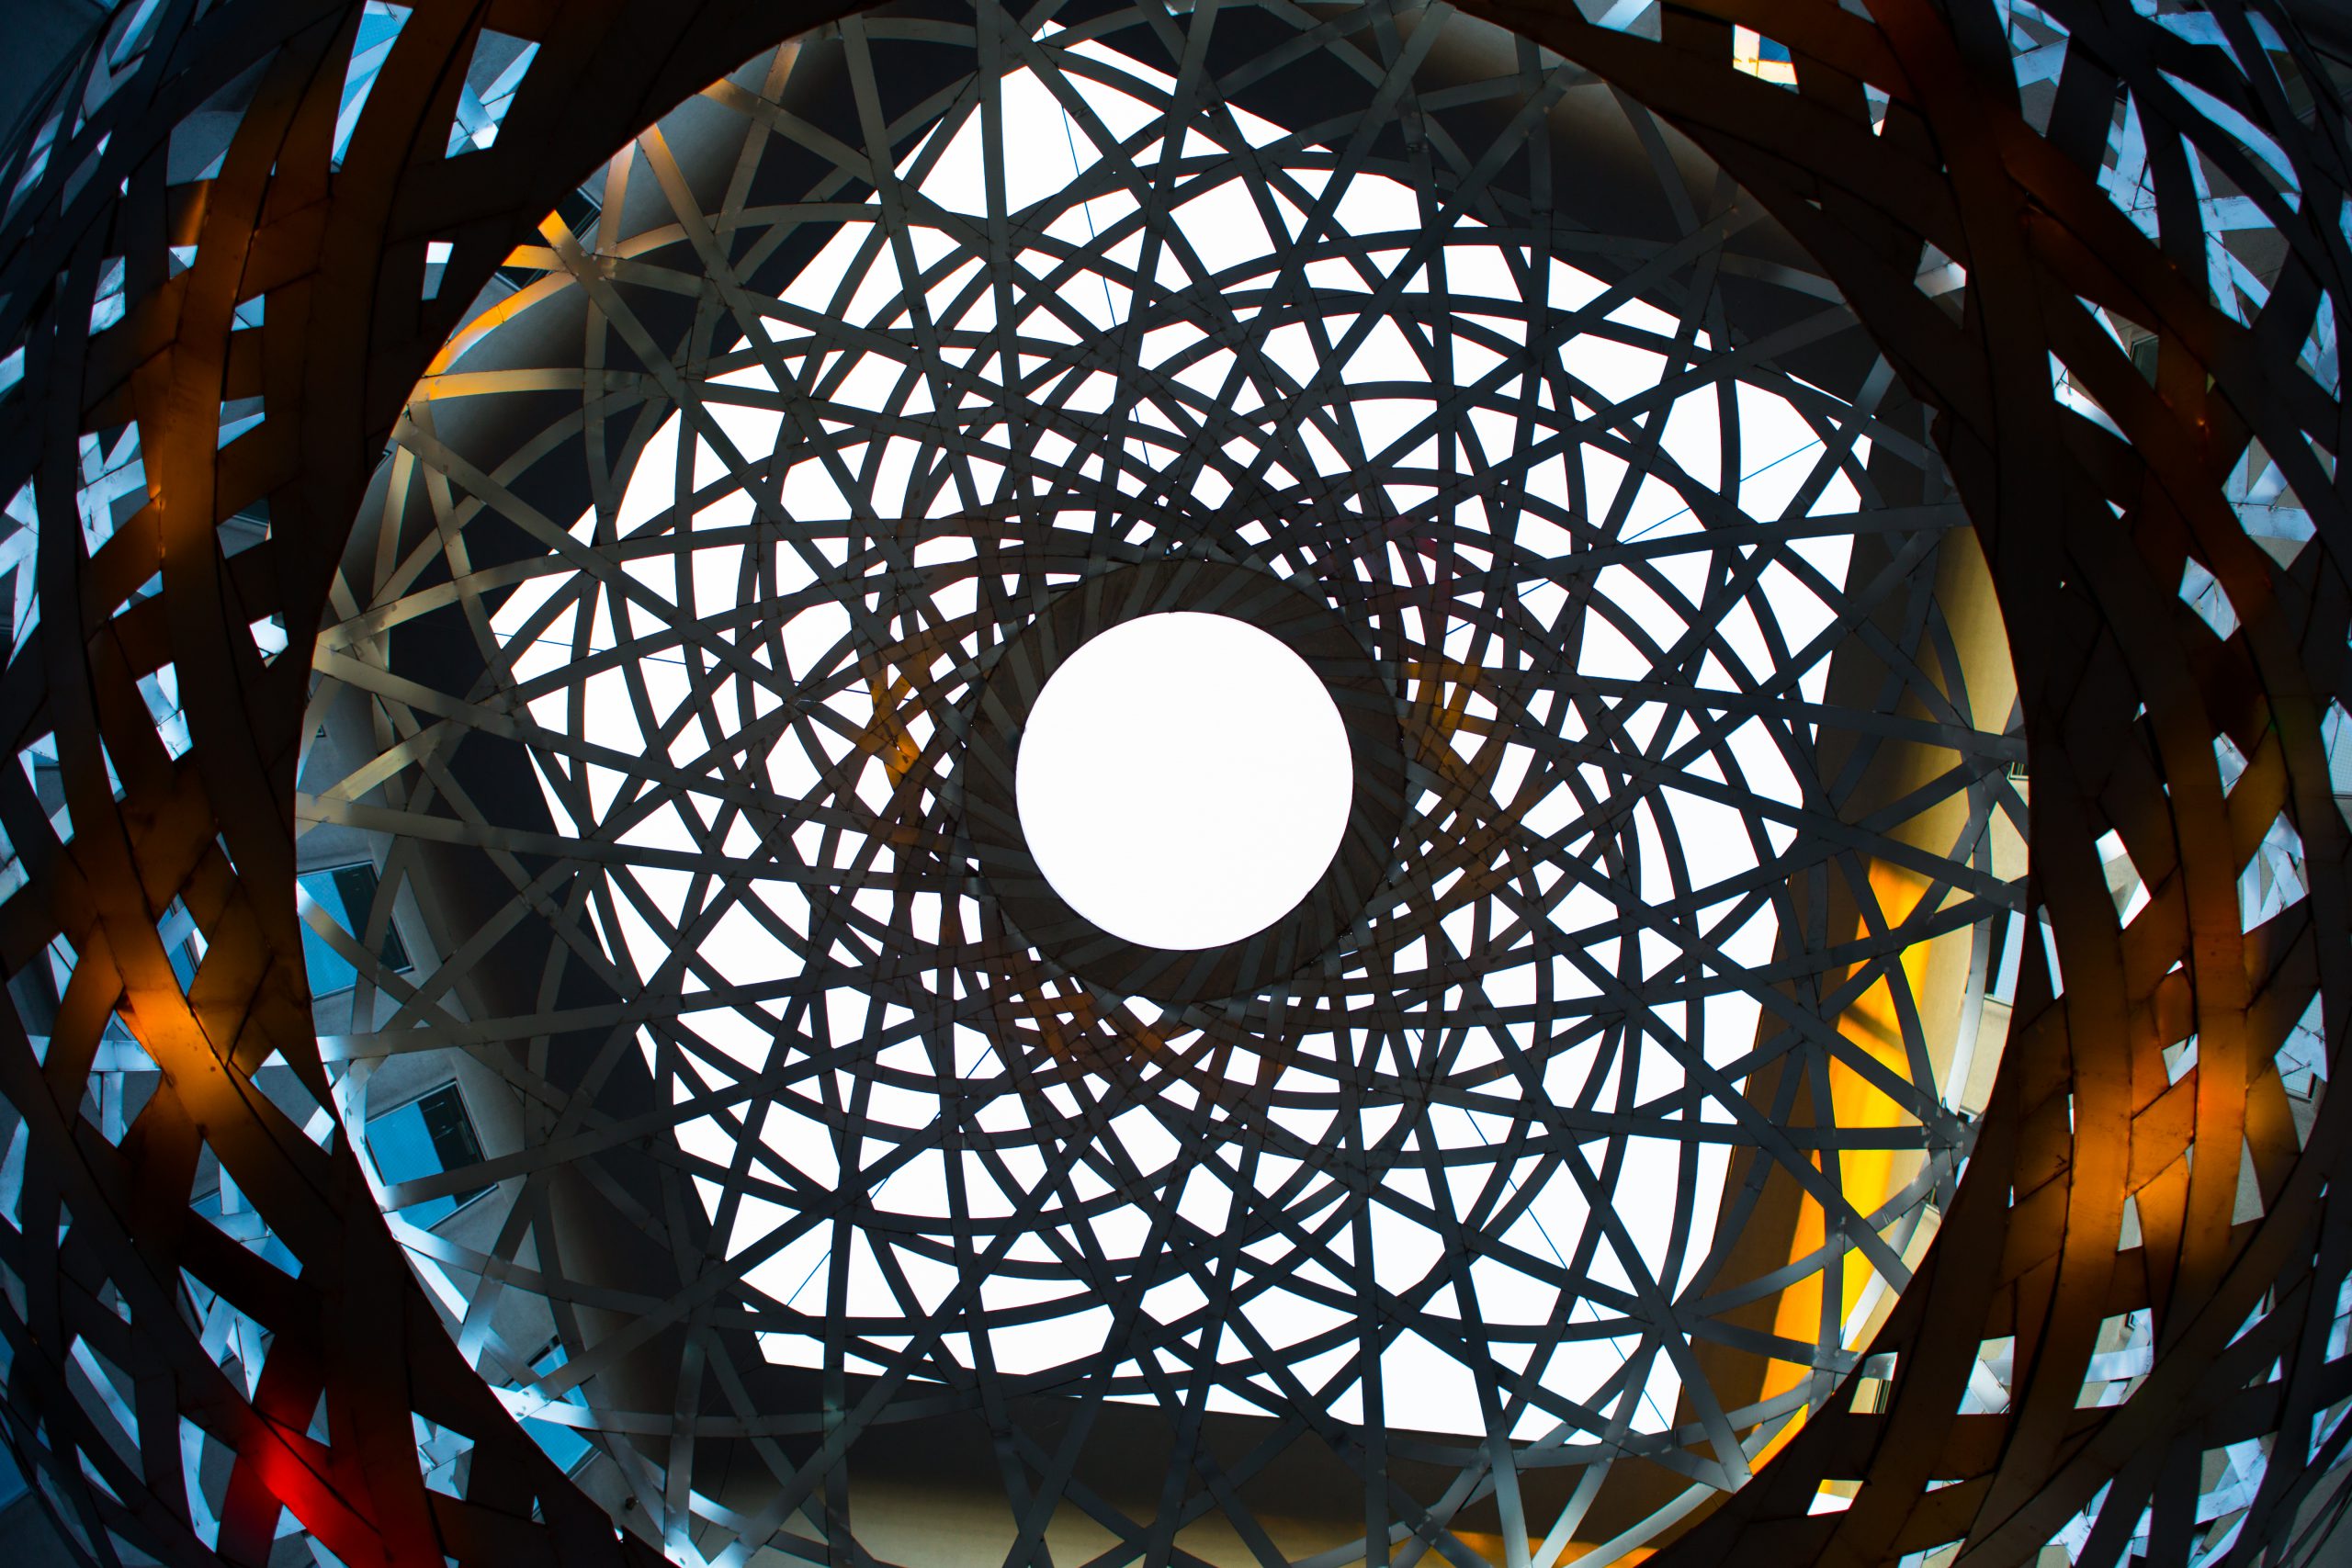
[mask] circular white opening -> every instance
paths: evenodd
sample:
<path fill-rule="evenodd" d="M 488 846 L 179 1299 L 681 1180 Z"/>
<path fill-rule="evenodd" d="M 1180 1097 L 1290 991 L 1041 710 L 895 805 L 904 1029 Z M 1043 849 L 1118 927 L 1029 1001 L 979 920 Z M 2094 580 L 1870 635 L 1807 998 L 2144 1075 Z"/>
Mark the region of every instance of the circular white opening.
<path fill-rule="evenodd" d="M 1037 698 L 1022 739 L 1015 770 L 1018 814 L 1030 851 L 1056 893 L 1091 922 L 1135 943 L 1179 951 L 1217 946 L 1252 935 L 1288 913 L 1321 877 L 1340 844 L 1351 804 L 1352 774 L 1347 733 L 1324 684 L 1293 650 L 1260 628 L 1224 615 L 1179 611 L 1139 617 L 1101 632 L 1059 666 Z"/>

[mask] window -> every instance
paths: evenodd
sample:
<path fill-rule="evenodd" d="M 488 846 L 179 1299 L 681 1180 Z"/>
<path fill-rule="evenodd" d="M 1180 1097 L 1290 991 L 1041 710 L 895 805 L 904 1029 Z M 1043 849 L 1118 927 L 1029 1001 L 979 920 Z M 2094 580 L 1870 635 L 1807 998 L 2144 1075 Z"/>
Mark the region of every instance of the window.
<path fill-rule="evenodd" d="M 457 1084 L 451 1080 L 398 1108 L 368 1119 L 365 1128 L 366 1145 L 381 1180 L 389 1187 L 481 1163 L 481 1146 Z M 401 1213 L 411 1224 L 430 1228 L 490 1190 L 486 1185 L 459 1194 L 441 1196 L 406 1206 Z"/>
<path fill-rule="evenodd" d="M 561 1470 L 569 1473 L 590 1450 L 591 1445 L 576 1427 L 544 1419 L 526 1416 L 520 1420 L 525 1430 Z M 567 1363 L 568 1356 L 560 1340 L 554 1340 L 530 1363 L 533 1373 L 547 1376 Z M 560 1402 L 584 1409 L 587 1404 L 578 1385 L 560 1395 Z"/>
<path fill-rule="evenodd" d="M 297 880 L 304 894 L 347 932 L 356 935 L 364 927 L 377 893 L 378 874 L 371 862 L 303 872 Z M 357 971 L 348 959 L 306 921 L 302 932 L 306 963 L 314 997 L 322 997 L 350 988 L 356 983 Z M 379 956 L 386 972 L 405 973 L 413 966 L 396 931 L 389 927 Z"/>

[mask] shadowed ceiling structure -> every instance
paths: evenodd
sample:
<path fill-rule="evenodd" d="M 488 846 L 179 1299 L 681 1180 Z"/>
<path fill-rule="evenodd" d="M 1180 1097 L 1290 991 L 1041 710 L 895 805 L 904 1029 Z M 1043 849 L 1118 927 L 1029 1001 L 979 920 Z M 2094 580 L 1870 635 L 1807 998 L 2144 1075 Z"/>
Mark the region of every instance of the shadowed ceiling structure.
<path fill-rule="evenodd" d="M 2316 1562 L 2343 1504 L 2348 1246 L 2326 1200 L 2344 1139 L 2325 1086 L 2346 1025 L 2344 587 L 2336 341 L 2347 257 L 2343 124 L 2321 62 L 2271 10 L 2020 5 L 1167 7 L 172 5 L 124 7 L 0 175 L 0 472 L 10 619 L 0 1200 L 8 1439 L 74 1545 L 97 1562 Z M 1334 697 L 1354 766 L 1350 821 L 1328 873 L 1288 915 L 1226 947 L 1171 953 L 1108 936 L 1066 904 L 1026 851 L 1012 783 L 1023 717 L 1061 660 L 1108 626 L 1173 609 L 1239 618 L 1297 652 Z"/>

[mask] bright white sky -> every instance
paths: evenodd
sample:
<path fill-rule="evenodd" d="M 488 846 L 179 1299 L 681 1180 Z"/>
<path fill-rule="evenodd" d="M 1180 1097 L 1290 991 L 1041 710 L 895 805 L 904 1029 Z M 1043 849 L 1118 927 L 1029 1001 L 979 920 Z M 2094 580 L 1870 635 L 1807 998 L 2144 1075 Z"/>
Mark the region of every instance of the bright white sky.
<path fill-rule="evenodd" d="M 1137 943 L 1180 951 L 1221 946 L 1255 933 L 1286 914 L 1318 881 L 1340 845 L 1351 803 L 1351 748 L 1339 715 L 1321 682 L 1295 651 L 1261 629 L 1224 615 L 1176 612 L 1140 617 L 1102 631 L 1062 663 L 1037 698 L 1021 741 L 1016 774 L 1019 818 L 1030 850 L 1054 889 L 1092 923 Z"/>

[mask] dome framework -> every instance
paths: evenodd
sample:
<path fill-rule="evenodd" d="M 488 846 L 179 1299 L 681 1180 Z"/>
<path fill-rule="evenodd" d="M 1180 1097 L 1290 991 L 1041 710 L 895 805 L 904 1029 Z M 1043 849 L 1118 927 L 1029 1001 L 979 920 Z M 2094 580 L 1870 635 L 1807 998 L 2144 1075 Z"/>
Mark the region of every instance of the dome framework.
<path fill-rule="evenodd" d="M 2009 631 L 2032 758 L 2033 864 L 2012 1048 L 1937 1242 L 1871 1346 L 1892 1376 L 1865 1409 L 1849 1378 L 1761 1472 L 1673 1548 L 1675 1556 L 1895 1557 L 1964 1540 L 1981 1561 L 2024 1561 L 2054 1539 L 2083 1561 L 2111 1561 L 2143 1537 L 2164 1551 L 2289 1550 L 2342 1440 L 2333 1391 L 2341 1248 L 2321 1198 L 2343 1143 L 2298 1029 L 2341 1037 L 2343 829 L 2328 775 L 2346 603 L 2333 547 L 2334 310 L 2342 290 L 2340 126 L 2281 22 L 2226 7 L 2170 18 L 2006 10 L 1888 8 L 1875 25 L 1830 6 L 1776 9 L 1793 92 L 1734 67 L 1729 23 L 1674 11 L 1649 38 L 1563 13 L 1504 17 L 1690 134 L 1819 259 L 1922 404 L 1979 533 Z M 443 68 L 476 49 L 474 12 L 421 6 L 389 45 L 345 137 L 336 121 L 367 17 L 273 33 L 262 6 L 139 11 L 95 63 L 104 99 L 22 159 L 4 327 L 26 354 L 0 456 L 37 547 L 6 678 L 28 765 L 0 808 L 25 885 L 5 905 L 13 976 L 48 951 L 67 966 L 54 1018 L 16 991 L 28 1038 L 12 1047 L 11 1432 L 95 1552 L 261 1560 L 281 1507 L 345 1561 L 614 1557 L 632 1551 L 490 1398 L 412 1284 L 332 1112 L 293 922 L 288 817 L 308 671 L 270 646 L 320 620 L 361 485 L 404 394 L 524 220 L 554 206 L 570 176 L 538 167 L 548 147 L 581 146 L 583 165 L 756 47 L 739 18 L 616 7 L 546 29 L 488 149 L 447 158 L 447 127 L 490 112 Z M 171 167 L 170 130 L 273 49 L 218 171 Z M 430 1492 L 415 1456 L 418 1416 L 473 1445 L 465 1497 Z M 207 1143 L 235 1180 L 209 1227 L 170 1218 Z M 1984 1343 L 2009 1338 L 2009 1407 L 1954 1416 Z M 2113 1377 L 2102 1325 L 2152 1314 L 2143 1369 Z M 434 298 L 415 299 L 434 233 L 455 236 Z M 2158 343 L 2147 378 L 2111 333 L 2120 320 Z M 2118 908 L 2115 844 L 2149 896 Z M 142 1060 L 155 1072 L 133 1120 L 119 1096 Z M 206 942 L 187 979 L 171 964 L 191 926 Z M 195 1495 L 222 1501 L 213 1540 L 195 1522 Z M 1920 287 L 1946 264 L 1963 269 L 1964 293 Z"/>
<path fill-rule="evenodd" d="M 1360 1557 L 1364 1534 L 1640 1545 L 1728 1491 L 1846 1371 L 1931 1233 L 1999 1033 L 1980 1026 L 2009 893 L 1992 865 L 2017 795 L 1997 626 L 1952 618 L 1978 579 L 1931 457 L 1886 414 L 1884 367 L 1722 175 L 1576 70 L 1521 48 L 1517 76 L 1474 75 L 1508 36 L 1405 11 L 1396 47 L 1246 8 L 1155 37 L 1150 17 L 1104 6 L 1039 21 L 888 10 L 748 63 L 589 182 L 596 216 L 545 230 L 556 268 L 467 330 L 417 389 L 337 595 L 358 611 L 323 632 L 301 841 L 363 829 L 382 881 L 353 932 L 399 926 L 404 974 L 377 965 L 328 1052 L 350 1135 L 452 1071 L 485 1156 L 386 1194 L 431 1221 L 406 1241 L 479 1371 L 519 1410 L 559 1396 L 605 1452 L 572 1473 L 676 1551 L 805 1540 L 819 1404 L 840 1403 L 848 1532 L 883 1560 L 963 1561 L 901 1533 L 906 1465 L 970 1498 L 979 1561 L 1107 1550 L 1106 1517 L 1186 1551 Z M 1071 650 L 1126 618 L 1181 608 L 1243 617 L 1301 652 L 1348 713 L 1356 812 L 1324 884 L 1259 937 L 1176 954 L 1110 939 L 1063 903 L 1029 858 L 1009 786 L 1028 705 Z M 1021 1451 L 1026 1499 L 986 1474 L 989 1442 Z M 778 112 L 712 124 L 753 83 Z M 496 1174 L 509 1179 L 466 1218 L 446 1207 Z M 767 1435 L 763 1483 L 729 1440 Z M 1396 137 L 1395 81 L 1425 130 Z"/>

